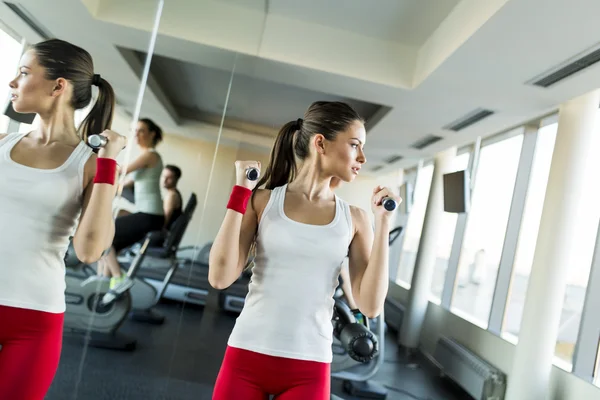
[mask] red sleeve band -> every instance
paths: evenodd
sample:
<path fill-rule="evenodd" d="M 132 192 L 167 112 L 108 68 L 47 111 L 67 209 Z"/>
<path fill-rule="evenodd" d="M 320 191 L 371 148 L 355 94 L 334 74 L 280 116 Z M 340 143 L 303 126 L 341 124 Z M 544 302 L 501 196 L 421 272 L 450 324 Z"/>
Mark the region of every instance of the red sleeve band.
<path fill-rule="evenodd" d="M 96 184 L 108 184 L 113 185 L 115 184 L 117 168 L 117 164 L 116 160 L 109 158 L 102 158 L 98 157 L 96 164 L 96 172 L 93 183 Z"/>
<path fill-rule="evenodd" d="M 248 202 L 253 192 L 250 189 L 237 185 L 233 187 L 227 206 L 227 208 L 233 210 L 242 214 L 245 214 L 247 207 Z"/>

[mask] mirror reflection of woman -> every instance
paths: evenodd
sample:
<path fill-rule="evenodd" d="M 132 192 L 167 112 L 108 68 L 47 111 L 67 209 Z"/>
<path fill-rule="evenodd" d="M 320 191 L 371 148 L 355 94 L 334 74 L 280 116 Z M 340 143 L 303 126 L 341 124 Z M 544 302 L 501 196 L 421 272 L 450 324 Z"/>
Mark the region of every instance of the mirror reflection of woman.
<path fill-rule="evenodd" d="M 156 148 L 163 138 L 162 129 L 150 119 L 145 118 L 138 121 L 135 133 L 135 140 L 141 150 L 140 155 L 127 165 L 128 178 L 123 186 L 128 187 L 133 186 L 135 197 L 135 213 L 118 217 L 115 222 L 115 234 L 111 249 L 98 265 L 99 272 L 110 279 L 110 291 L 101 299 L 105 303 L 109 303 L 133 286 L 134 282 L 127 275 L 123 273 L 117 259 L 117 254 L 122 250 L 144 239 L 148 232 L 161 231 L 164 226 L 165 220 L 163 202 L 161 191 L 161 176 L 163 169 L 162 159 Z"/>
<path fill-rule="evenodd" d="M 92 58 L 87 51 L 62 40 L 52 39 L 34 45 L 21 57 L 17 75 L 9 84 L 13 109 L 19 113 L 36 113 L 41 123 L 32 132 L 0 134 L 0 276 L 0 398 L 14 400 L 43 400 L 57 371 L 62 345 L 62 334 L 65 308 L 65 269 L 64 258 L 72 234 L 74 249 L 78 258 L 87 263 L 94 263 L 110 245 L 114 232 L 112 205 L 116 192 L 117 166 L 116 158 L 126 143 L 126 138 L 110 130 L 116 98 L 111 85 L 95 73 Z M 75 126 L 75 110 L 88 106 L 92 99 L 92 86 L 98 86 L 98 99 L 78 130 Z M 108 138 L 108 144 L 95 155 L 85 142 L 88 135 L 100 134 Z"/>

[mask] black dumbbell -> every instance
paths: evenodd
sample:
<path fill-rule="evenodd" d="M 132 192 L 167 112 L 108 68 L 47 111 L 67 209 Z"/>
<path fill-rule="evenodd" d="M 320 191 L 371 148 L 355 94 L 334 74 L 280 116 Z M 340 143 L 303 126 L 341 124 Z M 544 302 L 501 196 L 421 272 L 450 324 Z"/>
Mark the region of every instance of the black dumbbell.
<path fill-rule="evenodd" d="M 253 167 L 250 167 L 246 169 L 246 176 L 248 180 L 252 181 L 256 181 L 258 178 L 260 174 L 259 170 L 258 169 Z"/>
<path fill-rule="evenodd" d="M 105 147 L 108 142 L 108 138 L 104 136 L 100 135 L 93 135 L 89 136 L 87 141 L 90 146 L 95 149 Z"/>
<path fill-rule="evenodd" d="M 396 208 L 398 204 L 397 203 L 393 198 L 388 197 L 384 197 L 382 200 L 382 204 L 387 211 L 394 211 Z"/>

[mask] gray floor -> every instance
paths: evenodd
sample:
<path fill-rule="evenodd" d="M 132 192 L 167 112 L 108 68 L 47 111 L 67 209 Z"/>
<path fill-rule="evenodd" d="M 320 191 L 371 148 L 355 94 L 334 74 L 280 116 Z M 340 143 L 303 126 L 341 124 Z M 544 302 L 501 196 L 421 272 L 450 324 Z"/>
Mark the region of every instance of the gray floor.
<path fill-rule="evenodd" d="M 85 354 L 82 344 L 69 338 L 65 339 L 59 370 L 46 400 L 114 400 L 118 399 L 141 400 L 193 399 L 198 400 L 211 399 L 212 389 L 235 317 L 217 312 L 212 295 L 209 305 L 204 309 L 188 305 L 184 307 L 174 303 L 160 305 L 158 309 L 167 317 L 167 322 L 160 327 L 127 321 L 120 331 L 137 339 L 137 348 L 133 353 L 93 348 L 89 348 Z M 408 368 L 406 359 L 397 353 L 392 335 L 387 340 L 385 364 L 374 380 L 378 383 L 388 387 L 390 400 L 452 400 L 467 399 L 468 395 L 452 394 L 455 390 L 452 385 L 439 379 L 427 363 L 417 358 L 418 369 Z M 333 381 L 333 392 L 344 399 L 355 399 L 341 390 L 341 382 Z"/>

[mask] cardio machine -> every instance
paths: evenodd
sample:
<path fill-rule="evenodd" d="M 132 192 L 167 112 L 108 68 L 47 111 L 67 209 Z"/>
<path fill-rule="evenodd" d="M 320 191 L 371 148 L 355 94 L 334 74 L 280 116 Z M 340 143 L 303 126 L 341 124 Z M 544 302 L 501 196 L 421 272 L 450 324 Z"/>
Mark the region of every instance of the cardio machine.
<path fill-rule="evenodd" d="M 64 335 L 89 340 L 89 346 L 120 350 L 134 350 L 136 346 L 136 340 L 120 334 L 117 331 L 127 317 L 132 307 L 132 301 L 129 289 L 109 304 L 103 305 L 101 300 L 109 289 L 109 280 L 103 280 L 96 276 L 96 270 L 90 266 L 78 260 L 71 243 L 65 257 L 66 273 L 66 288 L 65 292 L 66 310 L 64 316 Z M 145 256 L 145 252 L 150 241 L 148 236 L 127 274 L 130 279 L 134 279 L 137 272 Z"/>
<path fill-rule="evenodd" d="M 370 381 L 377 373 L 384 362 L 384 350 L 386 328 L 383 309 L 379 316 L 372 320 L 366 320 L 365 324 L 358 323 L 349 307 L 342 299 L 341 286 L 334 297 L 335 303 L 332 321 L 334 328 L 334 340 L 332 345 L 333 359 L 331 366 L 331 377 L 343 380 L 343 388 L 350 395 L 361 398 L 374 399 L 387 399 L 387 388 Z M 389 232 L 389 246 L 402 234 L 403 227 L 399 226 Z M 341 400 L 338 396 L 332 395 L 332 400 Z"/>
<path fill-rule="evenodd" d="M 76 337 L 84 338 L 83 334 L 89 332 L 89 344 L 94 347 L 122 350 L 134 350 L 136 345 L 136 340 L 120 334 L 116 331 L 132 312 L 132 319 L 159 324 L 164 321 L 164 317 L 154 312 L 152 308 L 161 297 L 161 292 L 157 292 L 154 288 L 138 278 L 137 275 L 146 257 L 155 257 L 172 260 L 197 204 L 195 194 L 193 194 L 183 214 L 176 220 L 166 238 L 163 247 L 150 247 L 156 236 L 157 232 L 149 232 L 129 265 L 127 276 L 135 282 L 131 288 L 106 305 L 100 301 L 109 289 L 109 281 L 98 277 L 94 268 L 78 260 L 71 244 L 65 258 L 67 286 L 65 292 L 66 306 L 64 330 L 67 335 L 71 334 Z M 164 279 L 164 288 L 168 285 L 172 272 Z M 174 270 L 178 266 L 175 262 L 170 269 Z"/>
<path fill-rule="evenodd" d="M 173 224 L 166 236 L 161 232 L 153 232 L 149 234 L 151 240 L 146 252 L 144 263 L 137 273 L 136 282 L 131 289 L 132 301 L 132 307 L 131 318 L 136 321 L 159 325 L 164 322 L 164 317 L 152 309 L 163 297 L 173 277 L 180 265 L 180 261 L 177 256 L 180 244 L 197 206 L 197 194 L 192 193 L 183 212 Z M 155 283 L 146 281 L 146 274 L 157 262 L 165 272 L 161 280 Z M 124 259 L 119 257 L 119 262 L 124 269 L 129 269 L 135 263 L 135 258 L 141 247 L 133 251 L 133 260 L 130 255 Z M 156 243 L 161 243 L 157 247 Z"/>

